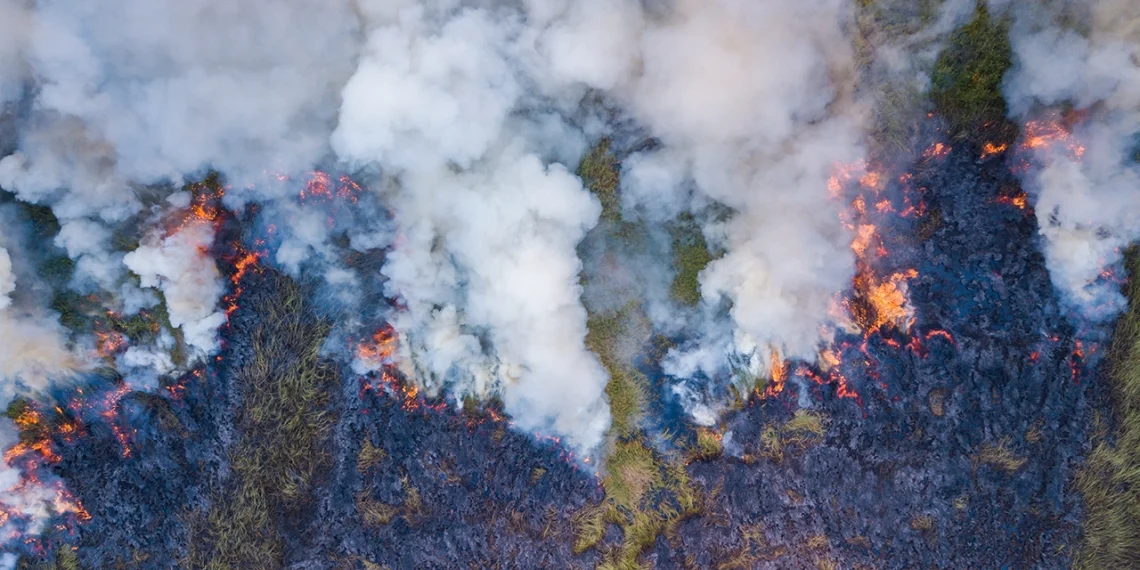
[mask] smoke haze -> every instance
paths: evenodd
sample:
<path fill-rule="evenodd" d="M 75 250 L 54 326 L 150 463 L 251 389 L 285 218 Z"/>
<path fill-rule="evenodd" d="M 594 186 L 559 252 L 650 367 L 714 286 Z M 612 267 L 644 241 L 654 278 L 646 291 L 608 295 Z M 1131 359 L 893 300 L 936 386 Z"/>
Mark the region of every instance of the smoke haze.
<path fill-rule="evenodd" d="M 1004 91 L 1013 116 L 1025 121 L 1038 121 L 1027 127 L 1025 136 L 1032 148 L 1033 163 L 1024 176 L 1029 191 L 1036 197 L 1036 210 L 1048 266 L 1054 282 L 1080 313 L 1098 319 L 1114 317 L 1126 303 L 1116 284 L 1101 273 L 1120 264 L 1124 248 L 1140 237 L 1140 168 L 1136 133 L 1140 131 L 1140 31 L 1135 27 L 1140 7 L 1130 1 L 1107 0 L 1082 2 L 1054 2 L 1046 12 L 1015 4 L 1009 6 L 1015 19 L 1011 35 L 1015 65 L 1006 78 Z M 1062 121 L 1058 110 L 1070 104 L 1076 113 L 1070 137 L 1055 126 Z"/>

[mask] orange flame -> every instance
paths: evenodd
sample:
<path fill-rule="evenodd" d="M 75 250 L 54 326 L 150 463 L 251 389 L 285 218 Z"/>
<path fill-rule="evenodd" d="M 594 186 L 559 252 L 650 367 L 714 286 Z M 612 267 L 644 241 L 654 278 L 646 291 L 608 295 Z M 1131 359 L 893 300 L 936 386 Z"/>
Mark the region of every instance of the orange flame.
<path fill-rule="evenodd" d="M 103 332 L 101 331 L 96 331 L 96 350 L 99 356 L 103 358 L 107 358 L 111 357 L 124 347 L 126 340 L 124 336 L 118 332 L 112 331 Z"/>
<path fill-rule="evenodd" d="M 788 365 L 783 359 L 779 351 L 774 349 L 770 352 L 770 369 L 771 381 L 765 392 L 765 396 L 771 397 L 779 394 L 783 391 L 788 375 Z"/>
<path fill-rule="evenodd" d="M 938 159 L 943 158 L 949 154 L 952 148 L 940 142 L 936 142 L 930 147 L 924 151 L 922 156 L 925 160 Z"/>
<path fill-rule="evenodd" d="M 362 360 L 377 363 L 386 363 L 394 353 L 398 342 L 398 335 L 391 325 L 386 325 L 372 334 L 371 343 L 362 342 L 357 346 L 357 356 Z"/>
<path fill-rule="evenodd" d="M 1023 192 L 1019 192 L 1012 196 L 999 196 L 996 201 L 1001 204 L 1011 205 L 1023 210 L 1028 209 L 1028 204 L 1027 195 Z"/>
<path fill-rule="evenodd" d="M 983 145 L 981 158 L 985 159 L 1004 152 L 1008 149 L 1008 144 L 1004 143 L 995 144 L 995 143 L 988 142 Z"/>
<path fill-rule="evenodd" d="M 250 269 L 256 268 L 261 255 L 261 252 L 250 252 L 238 247 L 240 255 L 234 263 L 234 273 L 229 277 L 234 287 L 233 292 L 225 296 L 223 300 L 225 307 L 225 313 L 227 320 L 231 317 L 238 307 L 238 301 L 244 291 L 240 282 Z"/>
<path fill-rule="evenodd" d="M 1068 129 L 1057 120 L 1043 120 L 1041 121 L 1030 121 L 1025 125 L 1023 141 L 1021 147 L 1027 149 L 1047 149 L 1061 147 L 1066 149 L 1070 157 L 1078 160 L 1082 158 L 1086 148 L 1073 137 Z"/>

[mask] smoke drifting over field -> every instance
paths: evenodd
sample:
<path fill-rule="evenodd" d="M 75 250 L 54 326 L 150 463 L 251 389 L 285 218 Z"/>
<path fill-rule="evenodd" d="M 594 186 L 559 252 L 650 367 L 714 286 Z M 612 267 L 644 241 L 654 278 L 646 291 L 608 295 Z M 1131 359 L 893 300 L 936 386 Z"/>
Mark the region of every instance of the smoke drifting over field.
<path fill-rule="evenodd" d="M 1126 303 L 1114 281 L 1101 274 L 1119 266 L 1124 248 L 1140 236 L 1140 140 L 1140 31 L 1136 27 L 1140 7 L 1133 2 L 1113 0 L 1052 3 L 1050 11 L 1014 4 L 1009 6 L 1014 20 L 1011 35 L 1016 65 L 1006 77 L 1005 91 L 1012 115 L 1030 122 L 1024 135 L 1026 145 L 1032 149 L 1033 163 L 1024 175 L 1029 190 L 1036 195 L 1036 209 L 1052 279 L 1079 311 L 1097 319 L 1114 317 Z M 1071 104 L 1073 112 L 1061 117 L 1059 109 Z"/>
<path fill-rule="evenodd" d="M 701 275 L 701 289 L 711 316 L 724 299 L 732 305 L 728 320 L 706 318 L 702 340 L 675 354 L 677 372 L 723 373 L 729 353 L 743 352 L 753 373 L 763 374 L 770 349 L 801 358 L 814 355 L 830 301 L 851 278 L 851 256 L 825 183 L 835 164 L 858 161 L 863 110 L 854 100 L 849 5 L 835 0 L 801 3 L 685 2 L 649 9 L 639 4 L 537 1 L 514 6 L 475 2 L 320 2 L 179 4 L 120 0 L 112 7 L 53 2 L 4 4 L 26 22 L 0 51 L 7 99 L 14 101 L 28 84 L 31 112 L 21 113 L 18 151 L 0 161 L 0 184 L 23 201 L 49 205 L 62 226 L 56 242 L 77 263 L 71 286 L 111 295 L 119 311 L 154 305 L 137 287 L 162 293 L 171 326 L 201 355 L 216 348 L 223 282 L 209 253 L 214 234 L 208 224 L 138 230 L 139 244 L 123 251 L 111 236 L 128 223 L 153 223 L 190 206 L 172 188 L 213 168 L 227 178 L 226 205 L 263 201 L 268 213 L 298 212 L 296 184 L 269 183 L 269 178 L 294 180 L 334 158 L 366 173 L 392 217 L 352 231 L 391 251 L 380 271 L 401 308 L 386 315 L 400 336 L 399 365 L 431 393 L 501 397 L 520 428 L 564 436 L 581 453 L 598 449 L 609 422 L 604 389 L 608 375 L 583 342 L 586 330 L 575 247 L 600 216 L 599 203 L 571 172 L 589 144 L 609 129 L 581 104 L 591 92 L 637 123 L 659 143 L 629 158 L 624 204 L 631 217 L 657 222 L 715 203 L 733 212 L 702 223 L 708 241 L 726 254 Z M 296 274 L 325 242 L 318 216 L 276 225 L 280 247 L 271 256 Z"/>
<path fill-rule="evenodd" d="M 75 265 L 63 288 L 100 300 L 115 316 L 163 308 L 155 339 L 107 355 L 85 331 L 66 331 L 46 305 L 16 303 L 27 284 L 15 277 L 8 249 L 0 251 L 0 395 L 13 396 L 80 361 L 109 360 L 140 378 L 182 370 L 217 350 L 229 286 L 217 264 L 219 214 L 204 210 L 201 191 L 179 188 L 216 170 L 226 185 L 209 197 L 235 212 L 252 203 L 271 249 L 264 258 L 295 275 L 319 273 L 346 306 L 341 329 L 360 329 L 375 314 L 393 326 L 400 343 L 391 358 L 420 388 L 451 399 L 499 397 L 518 429 L 562 437 L 574 451 L 587 455 L 601 451 L 611 419 L 605 392 L 608 372 L 587 348 L 578 245 L 602 215 L 602 204 L 573 172 L 581 157 L 605 135 L 622 148 L 621 214 L 629 221 L 658 227 L 690 213 L 713 251 L 721 253 L 699 276 L 700 306 L 683 310 L 665 298 L 645 299 L 658 328 L 687 337 L 666 359 L 665 370 L 680 380 L 768 375 L 773 357 L 813 360 L 828 337 L 836 296 L 850 286 L 855 267 L 851 235 L 829 181 L 838 166 L 861 163 L 871 104 L 857 89 L 861 63 L 854 48 L 852 2 L 840 1 L 675 0 L 666 6 L 638 1 L 289 0 L 285 2 L 118 0 L 100 2 L 0 0 L 0 103 L 17 129 L 15 152 L 0 159 L 0 187 L 22 202 L 50 207 L 60 231 L 24 262 L 62 251 Z M 1136 30 L 1117 29 L 1112 9 L 1136 9 L 1121 1 L 1095 3 L 1088 35 L 1036 22 L 1014 9 L 1017 67 L 1007 82 L 1012 112 L 1028 118 L 1040 104 L 1072 100 L 1089 113 L 1075 134 L 1085 147 L 1081 163 L 1052 146 L 1038 151 L 1040 167 L 1029 171 L 1055 283 L 1088 309 L 1118 308 L 1120 296 L 1096 278 L 1137 235 L 1136 168 L 1122 161 L 1140 125 Z M 355 216 L 305 199 L 313 169 L 352 171 L 359 180 L 343 196 L 360 207 Z M 357 297 L 360 283 L 331 245 L 341 237 L 355 253 L 385 251 L 378 272 L 386 299 Z M 948 2 L 922 40 L 946 33 L 969 12 L 969 2 Z M 884 72 L 917 74 L 897 49 Z M 667 256 L 644 274 L 670 274 Z M 174 354 L 179 343 L 191 353 L 181 361 Z"/>

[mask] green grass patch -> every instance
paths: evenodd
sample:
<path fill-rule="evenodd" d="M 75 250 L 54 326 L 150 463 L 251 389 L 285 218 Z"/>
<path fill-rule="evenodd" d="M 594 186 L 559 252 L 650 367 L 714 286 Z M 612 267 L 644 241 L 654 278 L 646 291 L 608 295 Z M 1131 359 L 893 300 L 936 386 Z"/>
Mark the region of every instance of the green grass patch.
<path fill-rule="evenodd" d="M 587 324 L 588 329 L 585 341 L 587 348 L 596 354 L 609 374 L 609 379 L 605 390 L 608 398 L 613 422 L 612 431 L 618 437 L 627 436 L 635 432 L 646 401 L 647 380 L 630 362 L 626 362 L 621 349 L 632 332 L 631 328 L 645 326 L 641 321 L 645 319 L 636 303 L 632 303 L 611 314 L 594 314 L 589 316 Z"/>
<path fill-rule="evenodd" d="M 1080 546 L 1074 560 L 1074 568 L 1081 570 L 1140 567 L 1140 277 L 1140 253 L 1134 246 L 1125 256 L 1129 277 L 1126 292 L 1129 299 L 1128 311 L 1119 319 L 1109 355 L 1109 373 L 1115 428 L 1109 438 L 1107 432 L 1094 439 L 1094 447 L 1084 468 L 1077 478 L 1077 485 L 1085 499 L 1085 518 Z"/>
<path fill-rule="evenodd" d="M 937 60 L 932 76 L 931 97 L 937 112 L 948 121 L 955 136 L 980 142 L 986 137 L 996 136 L 1001 142 L 1010 142 L 1016 137 L 1016 128 L 1006 118 L 1007 107 L 1001 91 L 1002 78 L 1011 64 L 1012 51 L 1009 39 L 1009 18 L 991 16 L 984 0 L 978 0 L 972 20 L 954 33 Z"/>
<path fill-rule="evenodd" d="M 615 506 L 632 511 L 637 510 L 647 492 L 660 487 L 662 483 L 662 476 L 654 453 L 639 440 L 618 442 L 607 461 L 607 476 L 601 481 L 607 497 Z"/>
<path fill-rule="evenodd" d="M 333 419 L 329 410 L 329 395 L 336 385 L 335 369 L 319 357 L 319 350 L 330 329 L 328 323 L 316 318 L 305 303 L 301 287 L 280 273 L 266 271 L 259 287 L 270 292 L 256 297 L 262 302 L 242 308 L 260 314 L 260 326 L 249 334 L 250 355 L 236 368 L 229 372 L 242 405 L 236 420 L 238 437 L 229 454 L 233 473 L 214 496 L 209 512 L 191 521 L 191 537 L 187 566 L 215 570 L 283 568 L 285 548 L 281 525 L 312 508 L 312 491 L 331 464 L 328 446 Z"/>
<path fill-rule="evenodd" d="M 672 233 L 673 263 L 676 274 L 671 284 L 670 295 L 677 302 L 684 305 L 696 306 L 701 298 L 699 275 L 713 259 L 711 252 L 698 224 L 692 219 L 691 215 L 685 214 L 671 227 Z"/>
<path fill-rule="evenodd" d="M 577 173 L 585 186 L 599 198 L 603 209 L 601 219 L 606 221 L 617 222 L 622 221 L 621 208 L 621 200 L 619 182 L 619 161 L 610 151 L 610 142 L 609 138 L 604 138 L 588 152 L 579 165 Z"/>
<path fill-rule="evenodd" d="M 43 554 L 39 557 L 33 558 L 25 556 L 20 558 L 19 562 L 15 565 L 16 570 L 80 570 L 80 566 L 78 557 L 75 547 L 68 545 L 62 545 L 49 557 Z"/>

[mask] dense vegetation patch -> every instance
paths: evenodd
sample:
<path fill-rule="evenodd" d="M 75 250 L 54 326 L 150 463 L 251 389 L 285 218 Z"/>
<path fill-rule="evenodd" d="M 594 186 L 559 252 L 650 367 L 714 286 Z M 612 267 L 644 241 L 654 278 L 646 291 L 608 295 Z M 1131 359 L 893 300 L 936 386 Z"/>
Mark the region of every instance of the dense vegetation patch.
<path fill-rule="evenodd" d="M 285 276 L 267 270 L 258 286 L 264 291 L 249 310 L 258 315 L 258 326 L 249 333 L 250 354 L 229 372 L 241 405 L 236 422 L 237 440 L 230 450 L 232 474 L 218 489 L 208 512 L 193 519 L 188 567 L 216 570 L 279 568 L 284 567 L 284 521 L 301 522 L 308 518 L 301 513 L 312 506 L 312 491 L 331 462 L 327 446 L 333 419 L 329 410 L 329 395 L 336 382 L 335 370 L 320 358 L 318 352 L 329 331 L 329 324 L 316 318 L 306 304 L 300 286 Z"/>
<path fill-rule="evenodd" d="M 949 122 L 954 136 L 980 142 L 990 137 L 1008 143 L 1016 136 L 1016 127 L 1006 119 L 1007 108 L 1001 89 L 1002 78 L 1011 65 L 1012 53 L 1009 37 L 1008 17 L 996 17 L 989 12 L 985 1 L 979 0 L 971 21 L 953 34 L 936 62 L 932 77 L 931 97 L 937 112 Z"/>

